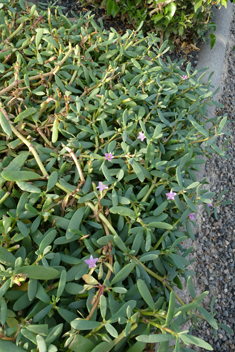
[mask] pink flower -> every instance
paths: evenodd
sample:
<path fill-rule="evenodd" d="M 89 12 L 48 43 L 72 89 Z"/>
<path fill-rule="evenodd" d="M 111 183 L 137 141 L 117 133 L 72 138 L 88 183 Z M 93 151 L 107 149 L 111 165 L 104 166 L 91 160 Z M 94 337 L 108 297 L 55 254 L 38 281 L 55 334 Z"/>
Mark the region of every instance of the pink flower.
<path fill-rule="evenodd" d="M 194 213 L 191 213 L 189 216 L 190 220 L 195 220 L 194 215 Z"/>
<path fill-rule="evenodd" d="M 208 207 L 212 207 L 214 205 L 212 203 L 208 203 L 207 205 Z"/>
<path fill-rule="evenodd" d="M 139 132 L 139 136 L 136 138 L 139 139 L 142 141 L 146 138 L 143 132 Z"/>
<path fill-rule="evenodd" d="M 96 267 L 96 263 L 98 260 L 98 258 L 93 258 L 92 254 L 90 257 L 91 258 L 84 261 L 89 265 L 89 268 Z"/>
<path fill-rule="evenodd" d="M 187 75 L 183 75 L 182 78 L 184 80 L 186 80 L 188 78 Z"/>
<path fill-rule="evenodd" d="M 105 156 L 106 160 L 110 161 L 115 157 L 111 154 L 113 153 L 105 153 Z"/>
<path fill-rule="evenodd" d="M 163 139 L 164 144 L 167 140 L 167 138 L 163 138 Z"/>
<path fill-rule="evenodd" d="M 95 188 L 99 189 L 100 193 L 101 192 L 106 189 L 108 189 L 108 186 L 103 184 L 102 182 L 99 182 L 99 185 Z"/>
<path fill-rule="evenodd" d="M 168 193 L 166 193 L 167 197 L 167 200 L 174 200 L 174 198 L 176 195 L 176 193 L 174 192 L 172 192 L 172 190 Z"/>

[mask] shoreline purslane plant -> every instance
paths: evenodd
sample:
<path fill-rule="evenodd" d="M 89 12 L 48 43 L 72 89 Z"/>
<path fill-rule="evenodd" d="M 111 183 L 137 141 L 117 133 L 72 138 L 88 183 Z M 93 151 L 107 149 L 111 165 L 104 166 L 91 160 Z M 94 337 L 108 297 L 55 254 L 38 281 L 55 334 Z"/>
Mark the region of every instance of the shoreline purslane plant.
<path fill-rule="evenodd" d="M 226 117 L 206 118 L 206 104 L 215 104 L 209 81 L 206 85 L 188 66 L 186 74 L 179 69 L 180 63 L 163 62 L 161 57 L 167 49 L 167 42 L 156 52 L 153 44 L 160 40 L 153 35 L 144 38 L 140 32 L 128 32 L 122 37 L 114 30 L 108 33 L 99 28 L 88 15 L 74 24 L 57 12 L 52 16 L 50 10 L 41 13 L 34 5 L 31 9 L 22 0 L 8 5 L 1 2 L 0 19 L 1 42 L 0 47 L 0 162 L 0 351 L 29 352 L 44 351 L 105 352 L 112 351 L 139 352 L 153 349 L 155 343 L 160 343 L 160 351 L 168 351 L 169 340 L 175 340 L 175 351 L 191 351 L 187 346 L 193 344 L 212 351 L 211 345 L 179 327 L 189 321 L 193 327 L 201 319 L 206 319 L 216 332 L 219 325 L 214 318 L 213 301 L 210 314 L 201 305 L 205 292 L 197 298 L 193 285 L 193 272 L 187 268 L 192 261 L 186 258 L 194 248 L 185 249 L 180 245 L 188 237 L 194 239 L 193 228 L 197 205 L 204 204 L 209 212 L 214 194 L 202 188 L 206 181 L 198 182 L 195 173 L 203 162 L 198 156 L 214 153 L 225 156 L 225 152 L 216 145 L 216 137 L 223 133 L 230 135 L 226 128 Z M 181 289 L 185 280 L 192 300 L 186 305 L 175 291 L 176 286 Z M 206 128 L 208 122 L 212 122 L 212 128 Z"/>
<path fill-rule="evenodd" d="M 154 31 L 162 40 L 170 39 L 172 46 L 176 45 L 178 47 L 182 45 L 188 45 L 196 42 L 199 37 L 206 41 L 206 33 L 209 31 L 214 31 L 216 28 L 215 22 L 212 22 L 213 16 L 213 6 L 222 7 L 227 7 L 228 0 L 160 0 L 147 0 L 149 1 L 141 0 L 104 0 L 100 3 L 96 1 L 92 0 L 88 2 L 97 7 L 104 7 L 107 12 L 107 16 L 111 15 L 115 18 L 119 14 L 124 20 L 124 18 L 136 28 L 143 22 L 143 27 L 145 31 Z M 216 36 L 210 32 L 209 37 L 211 48 L 215 44 Z M 87 4 L 87 0 L 83 0 L 83 4 Z"/>

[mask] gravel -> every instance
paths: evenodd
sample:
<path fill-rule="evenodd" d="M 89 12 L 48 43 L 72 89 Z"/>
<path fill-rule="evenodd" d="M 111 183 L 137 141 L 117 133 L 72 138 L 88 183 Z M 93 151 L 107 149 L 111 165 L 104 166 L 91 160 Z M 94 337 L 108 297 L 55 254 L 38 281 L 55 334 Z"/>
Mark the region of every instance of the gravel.
<path fill-rule="evenodd" d="M 234 274 L 235 270 L 235 198 L 235 160 L 234 158 L 235 146 L 235 51 L 234 46 L 235 40 L 235 16 L 230 26 L 230 38 L 227 45 L 225 64 L 226 69 L 224 74 L 219 101 L 225 106 L 217 110 L 215 115 L 220 116 L 227 114 L 229 121 L 228 126 L 231 132 L 231 141 L 227 145 L 227 154 L 231 160 L 221 159 L 217 154 L 212 158 L 207 160 L 205 171 L 207 179 L 210 183 L 210 191 L 217 193 L 213 200 L 215 202 L 219 194 L 224 190 L 229 190 L 222 198 L 223 201 L 232 200 L 232 204 L 222 205 L 218 207 L 218 219 L 215 218 L 212 210 L 209 216 L 205 210 L 202 214 L 201 224 L 198 225 L 199 231 L 195 236 L 195 240 L 193 244 L 195 248 L 194 255 L 196 262 L 194 269 L 196 273 L 195 280 L 197 284 L 196 291 L 199 292 L 209 291 L 209 295 L 204 300 L 204 307 L 210 311 L 210 303 L 213 296 L 217 296 L 214 306 L 215 316 L 219 324 L 227 324 L 234 332 L 235 328 L 235 278 Z M 203 339 L 212 345 L 214 352 L 235 351 L 235 337 L 220 328 L 219 328 L 215 337 L 209 323 L 204 322 L 198 325 L 198 330 L 193 330 L 193 334 Z M 193 69 L 196 67 L 198 59 L 198 51 L 192 51 L 186 55 L 184 51 L 175 52 L 171 51 L 166 54 L 170 56 L 172 61 L 177 60 L 186 59 L 183 69 L 190 60 Z M 95 21 L 103 16 L 104 26 L 106 30 L 113 26 L 116 30 L 124 31 L 127 25 L 121 21 L 112 21 L 106 18 L 103 10 L 98 10 L 91 7 L 85 8 L 92 10 L 95 15 Z M 63 12 L 65 15 L 72 16 L 71 9 L 77 14 L 84 11 L 77 0 L 59 0 L 54 3 L 64 7 Z M 219 147 L 229 137 L 221 136 L 218 140 Z M 41 0 L 42 7 L 51 2 L 47 0 Z M 206 349 L 192 347 L 195 351 L 202 352 Z M 199 40 L 195 45 L 200 48 L 203 40 Z"/>

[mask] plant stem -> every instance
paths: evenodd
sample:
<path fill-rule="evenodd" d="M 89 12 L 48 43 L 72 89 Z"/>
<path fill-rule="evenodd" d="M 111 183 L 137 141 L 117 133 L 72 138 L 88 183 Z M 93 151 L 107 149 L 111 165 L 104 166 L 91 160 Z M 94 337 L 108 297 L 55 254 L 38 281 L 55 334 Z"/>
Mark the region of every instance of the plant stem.
<path fill-rule="evenodd" d="M 102 222 L 105 223 L 105 224 L 109 229 L 114 236 L 118 236 L 117 232 L 115 230 L 108 220 L 106 218 L 100 211 L 98 214 L 98 215 Z M 86 205 L 87 205 L 94 211 L 96 211 L 95 207 L 91 202 L 87 202 Z"/>
<path fill-rule="evenodd" d="M 152 325 L 156 327 L 161 330 L 163 330 L 170 333 L 171 335 L 176 336 L 177 334 L 176 332 L 168 328 L 164 327 L 163 327 L 160 325 L 154 322 L 151 322 L 151 326 Z"/>
<path fill-rule="evenodd" d="M 2 234 L 2 235 L 5 240 L 7 247 L 11 244 L 10 243 L 8 239 L 7 234 L 3 233 Z"/>
<path fill-rule="evenodd" d="M 25 24 L 23 21 L 19 26 L 9 37 L 5 39 L 4 43 L 10 42 L 8 41 L 13 38 L 15 35 L 19 33 L 24 26 Z"/>
<path fill-rule="evenodd" d="M 145 196 L 143 197 L 142 202 L 146 202 L 146 201 L 151 193 L 152 193 L 153 190 L 156 185 L 157 184 L 155 184 L 157 180 L 157 176 L 155 176 L 152 182 L 152 184 Z"/>
<path fill-rule="evenodd" d="M 213 138 L 214 137 L 216 136 L 211 136 L 213 137 L 210 137 L 203 139 L 191 142 L 190 144 L 189 142 L 189 145 L 193 144 L 207 141 Z"/>
<path fill-rule="evenodd" d="M 4 196 L 0 199 L 0 204 L 4 203 L 5 200 L 9 197 L 10 193 L 11 192 L 6 192 Z"/>
<path fill-rule="evenodd" d="M 148 272 L 151 276 L 155 277 L 158 281 L 162 282 L 164 286 L 168 288 L 168 290 L 173 291 L 174 291 L 172 287 L 168 284 L 166 283 L 165 279 L 160 276 L 156 274 L 151 270 L 148 268 L 143 264 L 135 257 L 129 254 L 128 255 L 129 257 L 137 262 L 138 262 L 138 264 L 142 266 L 146 272 Z M 175 292 L 175 296 L 177 299 L 181 304 L 181 305 L 185 305 L 185 304 L 177 294 Z"/>
<path fill-rule="evenodd" d="M 175 131 L 177 126 L 177 119 L 175 123 L 175 124 L 171 133 L 166 140 L 164 144 L 166 144 L 170 138 L 171 138 Z"/>
<path fill-rule="evenodd" d="M 69 43 L 69 46 L 70 48 L 68 52 L 65 56 L 60 62 L 57 66 L 53 71 L 54 76 L 57 72 L 58 72 L 62 65 L 67 59 L 73 51 L 75 49 L 71 47 L 71 43 Z"/>
<path fill-rule="evenodd" d="M 50 72 L 29 77 L 29 81 L 34 81 L 32 80 L 40 79 L 43 77 L 48 77 L 56 74 L 57 73 L 64 62 L 67 59 L 74 49 L 72 48 L 70 48 L 70 49 L 63 59 L 61 61 L 56 67 L 56 68 L 51 70 Z M 20 83 L 24 83 L 24 79 L 19 80 L 15 81 L 7 87 L 1 90 L 0 92 L 0 96 L 10 91 L 16 86 L 22 84 Z"/>
<path fill-rule="evenodd" d="M 153 247 L 155 251 L 157 248 L 158 248 L 162 241 L 164 237 L 164 236 L 163 234 L 157 242 L 155 246 Z"/>
<path fill-rule="evenodd" d="M 50 142 L 44 134 L 40 129 L 41 128 L 36 128 L 40 135 L 43 139 L 47 145 L 51 147 L 51 143 Z"/>
<path fill-rule="evenodd" d="M 109 246 L 108 244 L 110 250 L 109 253 L 109 263 L 112 267 L 113 265 L 113 258 L 111 254 L 110 255 L 112 248 L 109 242 Z M 103 226 L 106 234 L 108 237 L 109 233 L 108 229 L 106 225 L 103 221 L 102 221 Z M 112 273 L 112 272 L 109 268 L 106 276 L 106 279 L 109 280 Z"/>
<path fill-rule="evenodd" d="M 100 298 L 103 293 L 104 288 L 102 285 L 99 289 L 99 291 L 96 299 L 94 304 L 93 305 L 91 310 L 89 314 L 86 319 L 86 320 L 90 320 L 91 319 L 94 312 L 99 302 Z"/>
<path fill-rule="evenodd" d="M 156 312 L 145 311 L 141 311 L 141 314 L 145 316 L 158 317 L 156 318 L 162 319 L 166 319 L 166 315 L 161 315 Z M 135 309 L 134 312 L 139 310 L 137 309 Z"/>
<path fill-rule="evenodd" d="M 19 80 L 15 81 L 14 82 L 9 85 L 9 86 L 5 88 L 0 91 L 0 96 L 10 91 L 16 86 L 22 84 L 20 83 L 24 83 L 24 79 Z M 41 79 L 43 77 L 47 77 L 53 75 L 53 70 L 49 72 L 48 73 L 36 75 L 31 77 L 29 77 L 29 81 L 31 81 L 37 79 Z"/>
<path fill-rule="evenodd" d="M 68 147 L 66 146 L 62 143 L 62 146 L 68 151 L 72 158 L 73 159 L 78 171 L 80 178 L 81 182 L 84 183 L 85 183 L 85 178 L 84 178 L 82 170 L 77 158 L 73 151 Z"/>
<path fill-rule="evenodd" d="M 13 133 L 29 148 L 29 152 L 33 152 L 32 153 L 34 156 L 35 160 L 36 160 L 39 167 L 44 176 L 48 176 L 48 174 L 41 161 L 38 154 L 34 148 L 34 146 L 26 139 L 21 135 L 11 123 L 9 118 L 4 108 L 1 108 L 1 110 L 4 115 L 7 119 L 11 128 Z"/>
<path fill-rule="evenodd" d="M 115 345 L 121 340 L 125 337 L 125 331 L 124 331 L 115 339 L 114 339 L 113 343 L 114 341 Z M 136 323 L 132 325 L 130 331 L 130 332 L 134 330 L 138 327 L 138 324 Z M 106 350 L 106 352 L 108 352 L 112 349 L 113 345 L 110 349 Z"/>

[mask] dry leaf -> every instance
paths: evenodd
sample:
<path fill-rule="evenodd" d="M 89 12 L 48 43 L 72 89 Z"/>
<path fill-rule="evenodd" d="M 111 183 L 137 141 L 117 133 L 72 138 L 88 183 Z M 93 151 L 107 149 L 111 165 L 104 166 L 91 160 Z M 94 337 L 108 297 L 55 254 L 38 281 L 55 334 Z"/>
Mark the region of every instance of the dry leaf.
<path fill-rule="evenodd" d="M 181 45 L 182 50 L 183 49 L 187 47 L 188 43 L 187 42 L 183 42 Z"/>
<path fill-rule="evenodd" d="M 195 44 L 190 44 L 191 48 L 194 50 L 199 50 L 197 51 L 201 50 L 194 45 Z"/>
<path fill-rule="evenodd" d="M 82 46 L 85 42 L 86 44 L 86 42 L 88 39 L 88 34 L 84 36 L 80 42 L 80 46 Z"/>
<path fill-rule="evenodd" d="M 90 285 L 98 285 L 99 283 L 97 280 L 90 275 L 86 274 L 85 273 L 82 277 L 85 282 Z"/>

